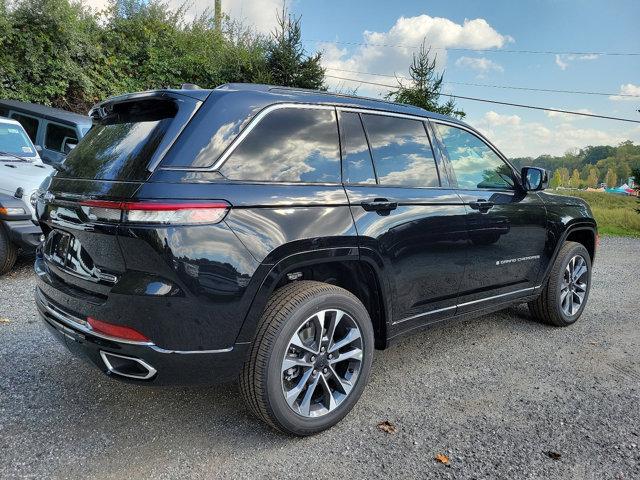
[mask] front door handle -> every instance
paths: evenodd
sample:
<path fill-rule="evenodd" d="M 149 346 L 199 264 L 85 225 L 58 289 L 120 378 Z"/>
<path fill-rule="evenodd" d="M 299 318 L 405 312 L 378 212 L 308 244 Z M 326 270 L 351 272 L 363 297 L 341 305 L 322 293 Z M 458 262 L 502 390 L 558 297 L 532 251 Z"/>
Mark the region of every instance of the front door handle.
<path fill-rule="evenodd" d="M 469 205 L 472 209 L 477 210 L 482 213 L 486 213 L 487 212 L 494 206 L 493 202 L 482 199 L 478 199 L 477 201 L 473 202 L 469 202 Z"/>
<path fill-rule="evenodd" d="M 376 211 L 380 212 L 389 211 L 393 210 L 397 208 L 398 204 L 397 202 L 386 198 L 376 198 L 372 200 L 361 201 L 362 208 L 366 211 Z"/>

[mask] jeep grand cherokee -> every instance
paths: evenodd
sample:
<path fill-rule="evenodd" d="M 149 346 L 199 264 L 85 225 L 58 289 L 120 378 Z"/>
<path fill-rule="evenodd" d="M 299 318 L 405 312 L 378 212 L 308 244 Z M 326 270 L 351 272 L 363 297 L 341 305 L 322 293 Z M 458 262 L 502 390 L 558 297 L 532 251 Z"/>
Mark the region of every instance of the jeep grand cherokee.
<path fill-rule="evenodd" d="M 38 200 L 38 215 L 47 239 L 36 256 L 37 305 L 46 324 L 69 349 L 89 359 L 110 376 L 141 383 L 218 382 L 238 379 L 249 409 L 278 430 L 305 436 L 335 425 L 356 403 L 368 380 L 375 349 L 383 349 L 400 336 L 439 321 L 480 315 L 526 301 L 534 317 L 555 326 L 569 326 L 581 316 L 588 297 L 596 242 L 596 225 L 588 206 L 580 199 L 546 194 L 547 171 L 529 166 L 517 172 L 497 149 L 476 130 L 458 120 L 409 106 L 368 99 L 277 87 L 229 84 L 212 90 L 161 90 L 113 97 L 92 108 L 93 128 L 71 153 Z"/>

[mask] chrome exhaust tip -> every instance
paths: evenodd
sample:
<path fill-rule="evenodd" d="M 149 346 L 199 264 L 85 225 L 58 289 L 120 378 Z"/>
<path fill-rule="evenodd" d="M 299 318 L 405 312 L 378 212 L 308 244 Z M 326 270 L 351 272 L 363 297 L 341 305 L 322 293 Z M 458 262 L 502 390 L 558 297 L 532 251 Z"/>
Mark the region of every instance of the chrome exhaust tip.
<path fill-rule="evenodd" d="M 125 377 L 140 380 L 147 380 L 153 377 L 158 371 L 142 359 L 126 356 L 104 351 L 100 351 L 100 355 L 109 373 Z"/>

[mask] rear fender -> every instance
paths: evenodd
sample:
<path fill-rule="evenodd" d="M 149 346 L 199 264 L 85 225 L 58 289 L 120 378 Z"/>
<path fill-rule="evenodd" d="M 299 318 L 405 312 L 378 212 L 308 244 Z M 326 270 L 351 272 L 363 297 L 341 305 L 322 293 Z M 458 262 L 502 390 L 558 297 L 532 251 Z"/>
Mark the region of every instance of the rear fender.
<path fill-rule="evenodd" d="M 373 269 L 381 290 L 381 300 L 387 324 L 390 312 L 388 304 L 388 285 L 380 280 L 385 278 L 380 269 L 381 264 L 375 261 L 369 256 L 361 256 L 358 247 L 343 247 L 316 249 L 285 256 L 272 265 L 261 264 L 255 276 L 264 275 L 264 276 L 245 318 L 236 343 L 253 342 L 259 320 L 269 298 L 273 292 L 287 275 L 299 269 L 310 266 L 330 263 L 350 261 L 358 261 L 366 263 Z"/>

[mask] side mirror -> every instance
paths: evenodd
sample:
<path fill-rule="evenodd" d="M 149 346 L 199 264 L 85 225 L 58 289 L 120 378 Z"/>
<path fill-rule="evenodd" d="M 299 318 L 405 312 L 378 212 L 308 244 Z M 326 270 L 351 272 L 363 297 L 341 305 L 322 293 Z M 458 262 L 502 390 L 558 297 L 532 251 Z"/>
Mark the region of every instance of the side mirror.
<path fill-rule="evenodd" d="M 523 186 L 526 191 L 541 191 L 548 187 L 549 178 L 548 173 L 545 169 L 536 167 L 523 167 L 521 171 L 521 175 Z"/>
<path fill-rule="evenodd" d="M 41 153 L 43 151 L 43 147 L 40 145 L 35 145 L 35 148 L 38 153 Z"/>
<path fill-rule="evenodd" d="M 69 154 L 77 145 L 76 143 L 65 143 L 64 148 L 64 152 L 65 154 Z"/>

